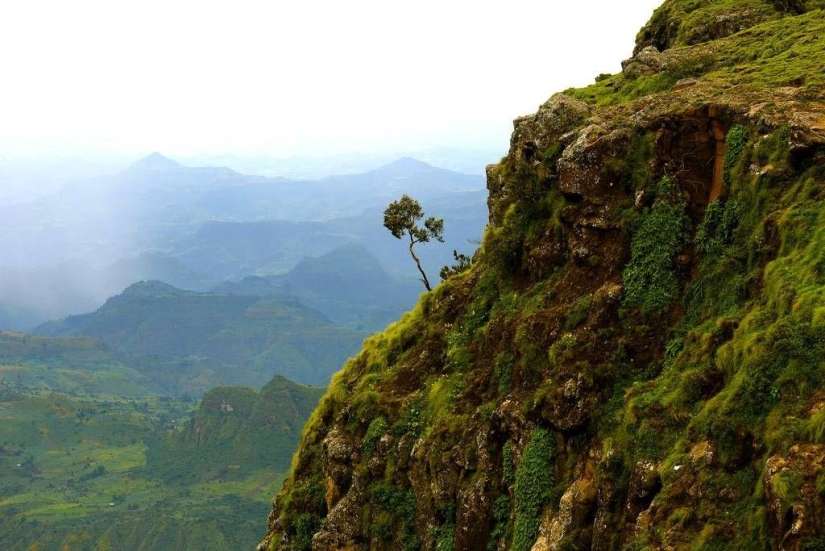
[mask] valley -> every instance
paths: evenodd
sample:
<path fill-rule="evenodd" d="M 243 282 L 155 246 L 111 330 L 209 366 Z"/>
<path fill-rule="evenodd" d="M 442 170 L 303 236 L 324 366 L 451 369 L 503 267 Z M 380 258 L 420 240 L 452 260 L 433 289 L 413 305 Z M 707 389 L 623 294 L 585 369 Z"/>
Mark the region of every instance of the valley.
<path fill-rule="evenodd" d="M 68 396 L 57 393 L 0 390 L 0 547 L 10 550 L 119 549 L 202 549 L 231 550 L 251 547 L 261 534 L 259 518 L 264 514 L 272 496 L 286 475 L 301 427 L 323 390 L 276 378 L 258 392 L 245 387 L 220 387 L 208 392 L 201 403 L 191 398 L 148 397 L 128 398 L 111 395 Z"/>
<path fill-rule="evenodd" d="M 0 546 L 11 551 L 203 549 L 228 550 L 252 548 L 264 533 L 260 522 L 288 472 L 302 429 L 334 372 L 361 347 L 363 339 L 410 309 L 422 291 L 401 248 L 380 228 L 380 208 L 391 181 L 422 183 L 421 191 L 454 215 L 453 237 L 463 241 L 479 235 L 484 201 L 475 177 L 464 177 L 407 159 L 361 177 L 334 177 L 311 184 L 244 176 L 227 169 L 188 168 L 155 153 L 116 175 L 76 181 L 55 194 L 6 210 L 5 235 L 0 241 L 4 264 L 22 256 L 20 247 L 36 247 L 41 257 L 26 255 L 27 266 L 0 269 L 0 348 Z M 445 255 L 432 250 L 427 262 L 438 262 Z M 292 216 L 293 220 L 260 220 L 278 214 Z M 60 239 L 49 239 L 59 226 Z M 55 227 L 38 226 L 42 218 Z M 126 205 L 132 212 L 114 212 Z"/>

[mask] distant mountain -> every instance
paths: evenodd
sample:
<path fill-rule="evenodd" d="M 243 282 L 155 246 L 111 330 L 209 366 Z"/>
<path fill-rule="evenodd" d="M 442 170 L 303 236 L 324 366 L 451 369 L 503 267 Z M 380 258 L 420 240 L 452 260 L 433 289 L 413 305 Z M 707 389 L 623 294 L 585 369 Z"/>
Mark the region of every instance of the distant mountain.
<path fill-rule="evenodd" d="M 175 161 L 164 156 L 157 152 L 154 152 L 149 155 L 137 161 L 130 166 L 128 170 L 131 171 L 160 171 L 179 170 L 183 168 L 182 165 Z"/>
<path fill-rule="evenodd" d="M 181 245 L 180 260 L 197 272 L 205 274 L 212 278 L 238 280 L 250 275 L 284 274 L 305 258 L 322 256 L 349 242 L 354 242 L 362 246 L 378 259 L 384 269 L 395 277 L 417 280 L 418 274 L 405 246 L 391 235 L 383 226 L 383 211 L 391 200 L 400 197 L 401 193 L 391 199 L 385 196 L 374 206 L 354 216 L 318 222 L 293 222 L 282 220 L 255 222 L 208 222 L 193 237 Z M 426 214 L 445 219 L 445 243 L 431 242 L 419 248 L 418 253 L 426 270 L 436 276 L 440 267 L 453 261 L 452 252 L 454 248 L 464 253 L 471 253 L 478 247 L 467 240 L 480 240 L 487 220 L 486 193 L 479 191 L 447 194 L 421 202 Z"/>
<path fill-rule="evenodd" d="M 196 204 L 202 209 L 216 213 L 216 218 L 225 220 L 250 221 L 266 219 L 278 219 L 299 222 L 329 220 L 335 218 L 355 216 L 370 208 L 386 206 L 390 199 L 405 193 L 412 195 L 422 201 L 445 195 L 486 189 L 484 179 L 480 176 L 463 174 L 434 167 L 413 159 L 401 159 L 382 167 L 360 174 L 332 176 L 312 181 L 292 181 L 281 179 L 259 179 L 237 188 L 215 188 L 204 193 L 196 199 Z"/>
<path fill-rule="evenodd" d="M 375 331 L 381 329 L 412 307 L 423 289 L 418 282 L 393 278 L 383 268 L 376 258 L 364 247 L 355 243 L 347 243 L 321 256 L 305 258 L 285 275 L 264 277 L 250 276 L 236 283 L 226 282 L 215 288 L 215 292 L 253 296 L 269 297 L 287 294 L 296 296 L 304 304 L 321 312 L 335 323 L 369 331 Z"/>
<path fill-rule="evenodd" d="M 323 156 L 298 156 L 287 158 L 277 158 L 262 156 L 253 157 L 229 155 L 203 155 L 184 159 L 185 163 L 195 166 L 226 166 L 243 173 L 267 176 L 279 176 L 291 179 L 318 179 L 333 175 L 363 173 L 388 163 L 400 157 L 406 156 L 418 159 L 434 166 L 467 174 L 485 175 L 485 166 L 499 160 L 501 148 L 479 148 L 437 147 L 424 150 L 394 153 L 354 153 Z"/>
<path fill-rule="evenodd" d="M 157 281 L 138 282 L 108 301 L 96 312 L 47 323 L 35 328 L 34 333 L 49 336 L 92 338 L 127 356 L 131 363 L 140 365 L 141 369 L 167 388 L 191 390 L 193 386 L 203 390 L 228 378 L 220 373 L 244 372 L 242 380 L 232 377 L 235 383 L 259 386 L 277 373 L 306 384 L 326 384 L 330 377 L 361 344 L 364 333 L 335 326 L 320 313 L 304 306 L 293 297 L 260 298 L 262 297 L 185 291 Z M 182 373 L 167 369 L 175 365 L 187 377 L 183 382 L 176 376 Z"/>
<path fill-rule="evenodd" d="M 23 330 L 47 319 L 94 310 L 108 297 L 140 279 L 158 279 L 182 288 L 202 290 L 222 280 L 287 272 L 305 257 L 321 256 L 352 240 L 365 246 L 392 275 L 416 276 L 404 259 L 405 252 L 381 226 L 381 213 L 388 203 L 406 193 L 416 196 L 428 214 L 445 218 L 447 244 L 432 244 L 422 251 L 425 267 L 434 273 L 451 259 L 452 249 L 465 247 L 465 236 L 479 239 L 486 219 L 483 177 L 440 169 L 406 157 L 365 173 L 304 181 L 249 176 L 222 167 L 187 167 L 155 152 L 115 174 L 71 181 L 56 193 L 28 202 L 0 208 L 0 327 Z M 56 268 L 66 262 L 75 264 L 68 269 Z"/>
<path fill-rule="evenodd" d="M 71 259 L 57 265 L 25 270 L 5 268 L 0 268 L 0 328 L 25 331 L 50 319 L 55 319 L 82 312 L 92 311 L 100 307 L 106 299 L 118 293 L 137 280 L 157 279 L 182 288 L 197 290 L 206 290 L 214 286 L 220 279 L 209 278 L 191 269 L 180 260 L 154 251 L 148 251 L 131 258 L 123 258 L 109 265 L 97 266 L 83 260 Z"/>
<path fill-rule="evenodd" d="M 407 158 L 362 174 L 330 177 L 313 181 L 300 181 L 244 175 L 223 167 L 186 167 L 155 153 L 114 174 L 73 181 L 54 194 L 12 207 L 0 207 L 0 254 L 5 265 L 23 267 L 57 263 L 73 257 L 83 258 L 100 263 L 135 256 L 148 248 L 167 253 L 176 252 L 178 243 L 209 221 L 248 222 L 277 219 L 298 222 L 320 221 L 357 215 L 367 209 L 386 205 L 388 198 L 407 193 L 425 201 L 433 197 L 459 192 L 484 190 L 484 178 L 437 168 Z"/>
<path fill-rule="evenodd" d="M 189 484 L 208 481 L 220 477 L 238 480 L 260 470 L 266 470 L 276 473 L 286 473 L 300 436 L 303 425 L 324 392 L 323 388 L 306 386 L 294 383 L 280 376 L 276 376 L 259 391 L 246 387 L 215 387 L 203 395 L 199 410 L 182 432 L 164 435 L 152 440 L 147 451 L 146 471 L 170 484 Z M 180 469 L 182 463 L 189 467 L 184 471 Z"/>
<path fill-rule="evenodd" d="M 108 283 L 108 293 L 107 298 L 119 292 L 136 281 L 145 280 L 158 280 L 183 289 L 204 291 L 214 286 L 217 281 L 200 273 L 187 266 L 181 259 L 163 254 L 156 251 L 145 251 L 134 257 L 120 259 L 102 269 L 103 275 Z"/>
<path fill-rule="evenodd" d="M 217 279 L 238 279 L 256 273 L 274 274 L 286 272 L 307 256 L 319 256 L 351 240 L 349 235 L 337 233 L 326 222 L 292 222 L 281 220 L 256 222 L 209 222 L 203 225 L 187 243 L 179 255 L 182 262 L 196 270 Z"/>

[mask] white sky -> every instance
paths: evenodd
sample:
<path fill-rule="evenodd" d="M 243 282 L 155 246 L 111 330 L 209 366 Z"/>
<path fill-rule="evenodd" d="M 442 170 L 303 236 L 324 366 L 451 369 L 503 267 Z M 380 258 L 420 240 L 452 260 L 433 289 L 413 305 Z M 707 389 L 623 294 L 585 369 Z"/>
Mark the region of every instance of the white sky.
<path fill-rule="evenodd" d="M 169 156 L 224 153 L 279 156 L 405 150 L 434 146 L 497 147 L 504 153 L 514 117 L 532 112 L 554 92 L 591 83 L 598 73 L 620 71 L 620 61 L 631 54 L 635 34 L 662 0 L 486 1 L 417 0 L 409 3 L 390 0 L 271 0 L 181 1 L 3 0 L 0 4 L 0 157 L 57 151 L 122 153 L 160 151 Z"/>

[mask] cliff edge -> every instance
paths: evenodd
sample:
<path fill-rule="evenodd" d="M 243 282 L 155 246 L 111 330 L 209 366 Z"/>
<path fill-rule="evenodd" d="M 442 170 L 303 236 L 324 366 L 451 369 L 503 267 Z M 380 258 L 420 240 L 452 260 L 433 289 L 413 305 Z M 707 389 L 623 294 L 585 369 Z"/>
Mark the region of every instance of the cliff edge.
<path fill-rule="evenodd" d="M 639 34 L 635 51 L 620 74 L 600 78 L 594 85 L 554 95 L 533 115 L 517 119 L 507 157 L 488 168 L 490 225 L 470 268 L 442 283 L 399 321 L 370 339 L 336 377 L 305 429 L 291 475 L 275 500 L 262 550 L 390 550 L 735 549 L 825 550 L 825 70 L 825 2 L 813 0 L 667 0 Z"/>

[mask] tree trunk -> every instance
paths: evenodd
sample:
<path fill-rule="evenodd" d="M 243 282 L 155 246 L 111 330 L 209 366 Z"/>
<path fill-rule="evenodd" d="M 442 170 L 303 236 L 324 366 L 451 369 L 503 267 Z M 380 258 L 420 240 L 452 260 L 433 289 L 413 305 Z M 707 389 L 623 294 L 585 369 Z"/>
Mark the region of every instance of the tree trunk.
<path fill-rule="evenodd" d="M 413 248 L 415 241 L 414 242 L 411 232 L 410 234 L 410 242 L 409 249 L 410 253 L 416 264 L 418 269 L 422 276 L 421 280 L 424 284 L 427 291 L 431 291 L 431 286 L 418 258 L 415 254 Z"/>

